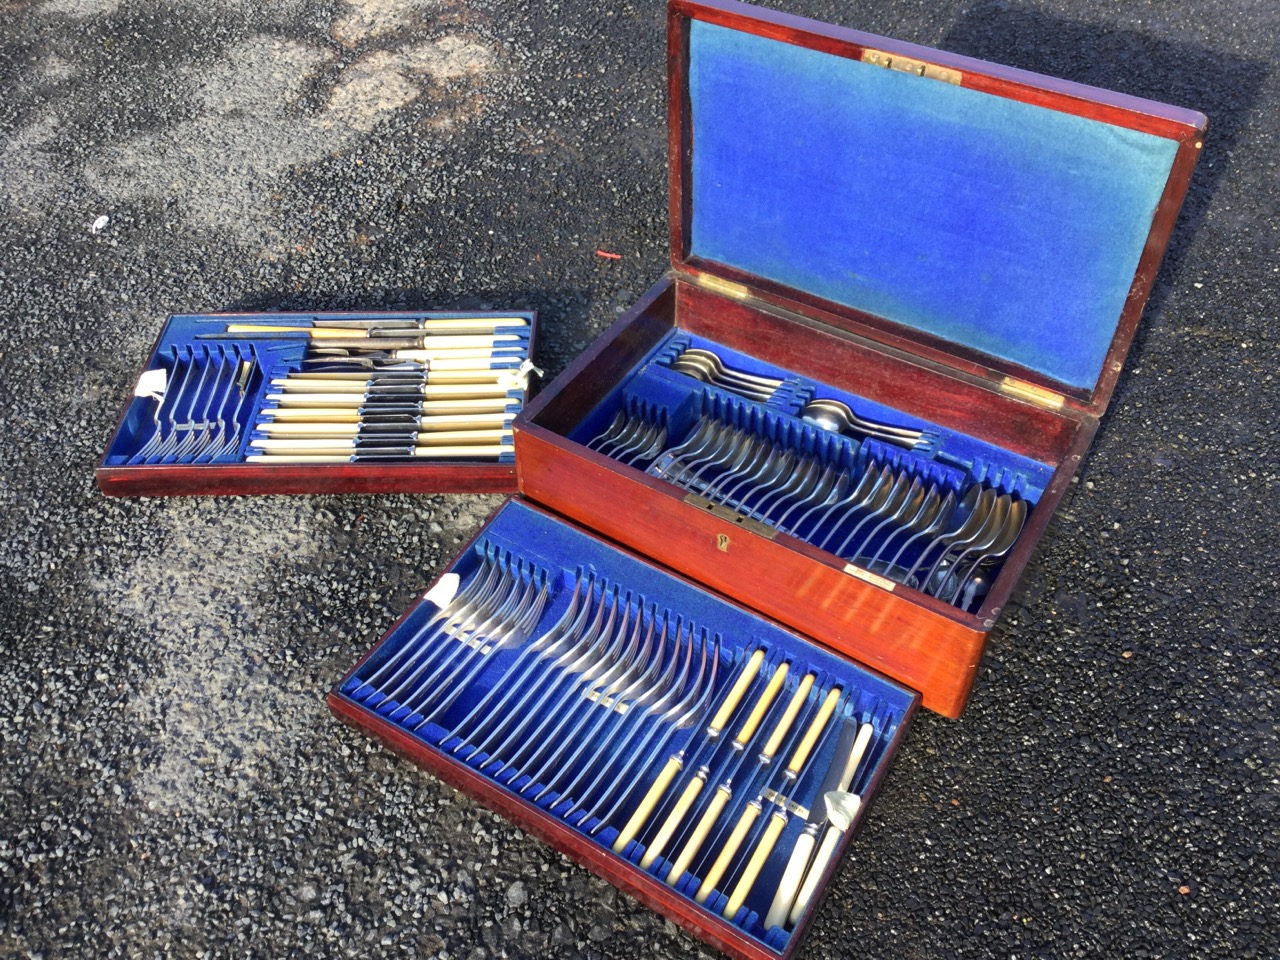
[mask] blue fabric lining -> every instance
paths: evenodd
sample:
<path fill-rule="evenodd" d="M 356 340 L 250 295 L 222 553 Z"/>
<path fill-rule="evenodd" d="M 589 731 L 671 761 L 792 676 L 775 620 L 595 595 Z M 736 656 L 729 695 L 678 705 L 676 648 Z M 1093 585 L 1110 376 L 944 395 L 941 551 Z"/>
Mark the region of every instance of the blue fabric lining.
<path fill-rule="evenodd" d="M 273 339 L 246 333 L 239 339 L 200 339 L 201 335 L 221 333 L 229 323 L 303 325 L 311 321 L 367 319 L 402 320 L 444 319 L 474 316 L 471 312 L 413 312 L 364 315 L 344 311 L 340 313 L 295 313 L 171 315 L 145 370 L 165 369 L 169 376 L 167 388 L 181 392 L 185 383 L 200 387 L 172 409 L 178 420 L 209 420 L 220 414 L 227 418 L 227 434 L 235 423 L 239 439 L 235 446 L 196 461 L 170 458 L 146 462 L 224 464 L 244 462 L 252 440 L 259 436 L 254 427 L 272 379 L 300 371 L 307 344 L 304 339 Z M 162 402 L 150 396 L 132 398 L 120 427 L 110 443 L 103 463 L 111 467 L 129 464 L 155 433 L 154 419 Z M 528 326 L 502 327 L 497 332 L 520 335 L 510 358 L 492 360 L 491 368 L 517 368 L 531 351 Z M 251 360 L 254 368 L 242 391 L 231 392 L 229 378 L 236 376 L 241 362 Z M 497 456 L 497 463 L 514 462 L 514 451 Z M 523 391 L 514 388 L 506 395 L 517 400 L 522 399 Z M 530 321 L 533 314 L 516 311 L 510 315 Z"/>
<path fill-rule="evenodd" d="M 1090 388 L 1096 384 L 1176 152 L 1175 141 L 695 21 L 691 23 L 689 89 L 693 114 L 691 253 L 879 316 L 1029 368 L 1071 387 Z"/>
<path fill-rule="evenodd" d="M 775 668 L 784 661 L 789 664 L 789 685 L 810 671 L 816 679 L 802 712 L 784 740 L 778 757 L 791 757 L 827 689 L 839 688 L 843 695 L 801 778 L 789 785 L 778 772 L 780 765 L 741 765 L 725 821 L 736 821 L 743 806 L 771 786 L 805 808 L 820 806 L 819 788 L 833 760 L 843 720 L 873 724 L 876 734 L 851 789 L 865 794 L 882 772 L 916 698 L 900 686 L 860 668 L 749 612 L 515 499 L 504 504 L 490 520 L 480 538 L 449 567 L 466 583 L 472 581 L 484 557 L 522 561 L 550 574 L 554 590 L 531 637 L 540 637 L 568 608 L 576 577 L 594 573 L 683 630 L 721 639 L 721 660 L 714 694 L 696 722 L 664 741 L 635 735 L 631 743 L 663 748 L 638 751 L 648 762 L 631 770 L 626 802 L 598 833 L 590 832 L 596 820 L 563 820 L 567 829 L 608 849 L 670 754 L 689 746 L 689 759 L 707 763 L 717 781 L 731 768 L 727 736 L 719 749 L 699 748 L 707 720 L 754 649 L 766 650 L 765 662 L 725 729 L 738 730 Z M 547 735 L 572 731 L 573 725 L 558 726 L 555 718 L 582 707 L 561 698 L 568 685 L 549 685 L 543 680 L 515 690 L 502 685 L 526 674 L 511 671 L 526 644 L 496 650 L 455 702 L 421 726 L 422 715 L 387 697 L 371 682 L 388 662 L 422 664 L 425 677 L 437 669 L 432 650 L 449 639 L 429 629 L 440 608 L 425 598 L 379 644 L 358 670 L 341 685 L 340 694 L 361 710 L 399 726 L 428 749 L 484 775 L 522 801 L 550 813 L 566 814 L 570 805 L 557 791 L 537 800 L 538 788 L 522 770 L 504 774 L 492 757 L 456 750 L 465 742 L 451 733 L 494 690 L 522 697 L 519 717 L 531 716 Z M 762 930 L 761 921 L 805 817 L 793 816 L 736 921 L 746 934 L 777 949 L 788 940 L 785 930 Z M 795 686 L 788 686 L 774 699 L 751 744 L 753 759 L 790 699 Z M 656 823 L 621 855 L 637 864 Z M 672 864 L 662 856 L 648 870 L 654 877 L 665 877 Z M 728 901 L 720 890 L 705 906 L 718 915 Z M 687 873 L 678 888 L 690 899 L 698 884 Z M 542 702 L 535 693 L 547 689 L 552 695 Z M 666 795 L 670 802 L 682 779 Z"/>

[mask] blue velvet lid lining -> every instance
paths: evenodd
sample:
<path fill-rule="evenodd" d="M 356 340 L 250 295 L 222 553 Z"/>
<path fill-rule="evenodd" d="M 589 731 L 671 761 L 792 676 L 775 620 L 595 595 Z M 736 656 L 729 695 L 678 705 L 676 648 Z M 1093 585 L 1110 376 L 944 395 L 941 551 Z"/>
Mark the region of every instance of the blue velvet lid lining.
<path fill-rule="evenodd" d="M 688 89 L 692 128 L 690 253 L 883 318 L 1017 365 L 1073 388 L 1091 389 L 1098 380 L 1177 150 L 1177 141 L 693 20 L 690 25 Z"/>

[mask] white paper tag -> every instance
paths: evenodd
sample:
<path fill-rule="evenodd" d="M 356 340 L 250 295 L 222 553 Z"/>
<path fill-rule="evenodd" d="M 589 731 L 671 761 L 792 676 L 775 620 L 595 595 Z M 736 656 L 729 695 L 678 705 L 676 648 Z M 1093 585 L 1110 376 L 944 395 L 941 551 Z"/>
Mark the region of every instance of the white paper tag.
<path fill-rule="evenodd" d="M 440 609 L 444 609 L 454 598 L 459 590 L 461 579 L 459 575 L 453 572 L 444 574 L 439 580 L 426 594 L 424 599 Z"/>
<path fill-rule="evenodd" d="M 525 359 L 518 368 L 505 372 L 498 377 L 498 384 L 508 390 L 518 389 L 522 392 L 527 391 L 530 374 L 535 375 L 541 379 L 544 375 L 544 371 L 534 365 L 531 360 Z"/>
<path fill-rule="evenodd" d="M 167 371 L 163 368 L 157 368 L 144 372 L 139 378 L 134 393 L 135 397 L 149 397 L 159 400 L 163 399 L 167 386 Z"/>

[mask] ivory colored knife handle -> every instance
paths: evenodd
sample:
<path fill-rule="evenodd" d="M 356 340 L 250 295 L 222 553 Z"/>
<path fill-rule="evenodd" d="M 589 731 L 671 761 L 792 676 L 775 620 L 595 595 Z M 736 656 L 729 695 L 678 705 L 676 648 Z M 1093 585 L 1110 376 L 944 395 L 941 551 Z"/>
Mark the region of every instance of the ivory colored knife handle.
<path fill-rule="evenodd" d="M 755 734 L 762 720 L 785 681 L 788 670 L 788 664 L 784 663 L 777 668 L 748 716 L 742 725 L 735 739 L 735 744 L 739 749 L 744 749 Z"/>
<path fill-rule="evenodd" d="M 766 930 L 786 924 L 793 904 L 796 900 L 807 867 L 817 841 L 818 824 L 809 827 L 798 837 L 767 915 L 764 924 Z"/>
<path fill-rule="evenodd" d="M 428 417 L 437 415 L 480 414 L 504 412 L 507 417 L 513 417 L 520 403 L 519 399 L 504 397 L 495 398 L 453 399 L 422 401 L 411 398 L 402 411 L 410 417 L 420 415 Z M 377 410 L 371 406 L 362 411 L 360 407 L 347 405 L 334 407 L 312 407 L 308 406 L 267 408 L 261 411 L 261 415 L 272 417 L 277 420 L 288 420 L 342 422 L 358 422 L 366 416 L 376 414 Z"/>
<path fill-rule="evenodd" d="M 762 756 L 770 759 L 775 756 L 784 738 L 802 707 L 815 680 L 814 674 L 810 673 L 803 677 L 794 694 L 791 701 L 762 752 Z"/>
<path fill-rule="evenodd" d="M 765 655 L 763 648 L 755 651 L 744 666 L 733 686 L 725 698 L 708 728 L 716 734 L 722 731 L 759 669 Z"/>
<path fill-rule="evenodd" d="M 762 811 L 763 805 L 757 798 L 747 805 L 711 869 L 706 875 L 694 897 L 699 904 L 704 904 L 725 873 L 751 827 Z"/>
<path fill-rule="evenodd" d="M 496 459 L 502 455 L 511 452 L 512 448 L 508 446 L 465 445 L 461 446 L 416 448 L 411 455 L 415 458 L 436 459 Z M 382 459 L 392 459 L 368 456 L 333 454 L 300 454 L 282 453 L 278 454 L 255 454 L 245 457 L 245 461 L 251 463 L 294 464 L 313 463 L 352 463 Z"/>
<path fill-rule="evenodd" d="M 837 789 L 842 792 L 849 791 L 874 730 L 873 725 L 869 722 L 863 724 L 859 729 L 854 745 L 851 751 L 838 785 Z"/>
<path fill-rule="evenodd" d="M 470 399 L 489 399 L 506 397 L 509 389 L 497 383 L 476 385 L 456 384 L 443 384 L 427 385 L 411 394 L 401 394 L 396 398 L 408 402 L 423 399 L 461 398 Z M 270 393 L 263 400 L 285 406 L 364 406 L 370 403 L 371 395 L 364 393 L 350 394 L 330 391 L 322 393 Z M 372 402 L 381 403 L 391 402 L 388 397 Z"/>
<path fill-rule="evenodd" d="M 779 809 L 772 814 L 768 825 L 723 911 L 723 915 L 726 919 L 733 920 L 749 894 L 789 819 L 786 813 Z"/>
<path fill-rule="evenodd" d="M 669 886 L 675 886 L 700 849 L 732 795 L 732 790 L 723 784 L 718 787 L 685 846 L 675 861 L 665 880 Z"/>
<path fill-rule="evenodd" d="M 429 366 L 445 360 L 483 359 L 502 360 L 525 360 L 523 348 L 518 344 L 512 343 L 486 348 L 455 348 L 441 349 L 434 346 L 430 348 L 416 347 L 399 347 L 390 351 L 395 360 L 424 363 Z"/>
<path fill-rule="evenodd" d="M 842 832 L 834 826 L 828 826 L 821 845 L 810 866 L 789 913 L 789 921 L 794 924 L 811 901 L 826 868 L 833 856 Z"/>
<path fill-rule="evenodd" d="M 615 841 L 612 848 L 617 853 L 621 853 L 648 819 L 673 779 L 683 766 L 683 757 L 677 754 L 670 757 Z"/>
<path fill-rule="evenodd" d="M 388 386 L 404 388 L 416 387 L 428 384 L 453 383 L 492 383 L 503 382 L 510 379 L 510 371 L 486 368 L 473 371 L 451 371 L 430 373 L 410 380 L 377 383 L 366 375 L 347 379 L 303 379 L 287 377 L 273 379 L 269 384 L 274 388 L 288 392 L 317 393 L 366 393 Z"/>
<path fill-rule="evenodd" d="M 314 339 L 339 338 L 348 339 L 370 337 L 367 329 L 355 327 L 326 327 L 306 325 L 249 324 L 232 323 L 227 325 L 225 332 L 250 334 L 257 333 L 277 333 L 282 332 L 305 333 Z M 408 334 L 412 334 L 416 328 L 401 328 Z"/>
<path fill-rule="evenodd" d="M 640 862 L 641 868 L 648 869 L 661 853 L 684 817 L 692 806 L 706 781 L 708 776 L 707 768 L 701 768 L 690 780 L 658 832 L 647 848 Z"/>
<path fill-rule="evenodd" d="M 497 363 L 505 364 L 505 366 L 488 368 L 498 370 L 503 369 L 510 370 L 519 368 L 519 362 L 522 358 L 517 355 L 505 356 L 477 351 L 475 356 L 468 356 L 466 351 L 459 351 L 457 355 L 452 355 L 427 362 L 428 369 L 432 371 L 462 370 L 485 369 L 483 365 L 486 361 L 490 364 Z"/>
<path fill-rule="evenodd" d="M 803 740 L 796 749 L 786 770 L 793 778 L 798 776 L 822 732 L 835 709 L 842 692 L 840 687 L 833 687 L 828 693 L 824 702 L 807 731 Z"/>

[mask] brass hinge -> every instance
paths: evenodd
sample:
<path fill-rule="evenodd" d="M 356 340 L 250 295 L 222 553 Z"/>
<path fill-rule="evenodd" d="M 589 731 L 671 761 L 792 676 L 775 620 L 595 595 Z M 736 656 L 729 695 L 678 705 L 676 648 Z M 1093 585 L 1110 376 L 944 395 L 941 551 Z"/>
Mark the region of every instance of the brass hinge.
<path fill-rule="evenodd" d="M 1007 375 L 1000 384 L 1000 391 L 1007 395 L 1043 408 L 1056 411 L 1062 409 L 1065 403 L 1065 398 L 1062 394 Z"/>
<path fill-rule="evenodd" d="M 737 525 L 743 529 L 750 531 L 768 539 L 774 539 L 777 533 L 776 529 L 755 519 L 746 516 L 726 506 L 715 503 L 695 493 L 690 493 L 684 498 L 685 502 L 708 512 L 721 519 L 726 520 Z"/>
<path fill-rule="evenodd" d="M 862 62 L 877 66 L 956 85 L 961 84 L 962 76 L 960 71 L 939 66 L 910 58 L 868 48 L 864 50 L 861 58 Z"/>
<path fill-rule="evenodd" d="M 749 296 L 749 290 L 747 286 L 710 274 L 702 273 L 696 276 L 696 282 L 701 286 L 711 291 L 736 300 L 746 300 Z"/>

